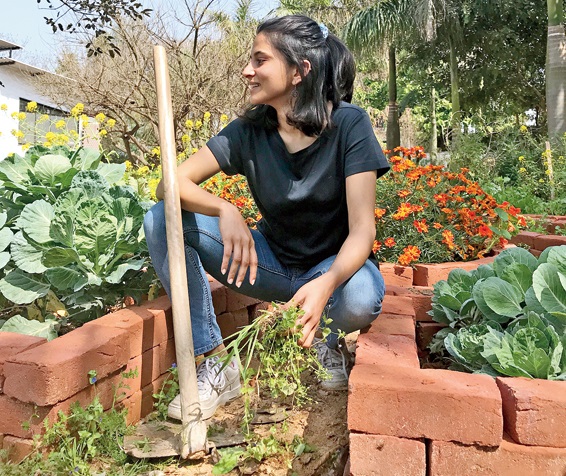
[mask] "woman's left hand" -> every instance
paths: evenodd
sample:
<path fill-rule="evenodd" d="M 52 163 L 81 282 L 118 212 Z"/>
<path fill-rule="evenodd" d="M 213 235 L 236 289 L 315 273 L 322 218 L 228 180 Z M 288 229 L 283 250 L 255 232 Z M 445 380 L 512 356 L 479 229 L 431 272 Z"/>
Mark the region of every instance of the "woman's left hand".
<path fill-rule="evenodd" d="M 321 317 L 328 301 L 332 294 L 333 290 L 328 284 L 324 274 L 302 286 L 287 304 L 288 307 L 293 306 L 297 306 L 305 313 L 297 320 L 297 324 L 302 326 L 299 332 L 302 332 L 302 336 L 299 340 L 299 344 L 306 348 L 310 347 L 317 331 Z"/>

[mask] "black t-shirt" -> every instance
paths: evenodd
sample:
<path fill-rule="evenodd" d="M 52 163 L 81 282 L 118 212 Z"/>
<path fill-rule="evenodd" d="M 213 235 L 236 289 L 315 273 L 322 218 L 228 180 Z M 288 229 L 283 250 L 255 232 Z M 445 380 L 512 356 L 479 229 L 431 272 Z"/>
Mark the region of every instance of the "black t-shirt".
<path fill-rule="evenodd" d="M 207 145 L 214 155 L 223 171 L 228 175 L 241 174 L 246 177 L 253 197 L 262 216 L 258 228 L 282 263 L 289 266 L 307 269 L 338 252 L 349 233 L 345 181 L 346 177 L 358 173 L 376 170 L 378 177 L 387 172 L 389 165 L 374 134 L 368 115 L 362 108 L 342 102 L 332 115 L 334 127 L 323 132 L 312 145 L 295 153 L 289 153 L 277 130 L 270 130 L 236 119 L 225 127 L 219 134 L 208 141 Z"/>

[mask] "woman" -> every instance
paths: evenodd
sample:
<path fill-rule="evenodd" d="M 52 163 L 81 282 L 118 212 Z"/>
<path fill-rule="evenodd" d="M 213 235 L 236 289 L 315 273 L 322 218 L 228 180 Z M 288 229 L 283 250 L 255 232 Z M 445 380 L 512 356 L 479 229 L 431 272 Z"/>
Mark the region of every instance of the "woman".
<path fill-rule="evenodd" d="M 319 358 L 332 377 L 322 385 L 331 389 L 346 388 L 348 376 L 347 349 L 338 342 L 337 330 L 348 333 L 365 327 L 379 315 L 384 292 L 384 283 L 371 250 L 375 235 L 374 208 L 376 179 L 388 170 L 388 164 L 374 135 L 368 116 L 364 111 L 341 100 L 351 98 L 355 69 L 351 53 L 327 28 L 304 16 L 292 15 L 268 20 L 258 27 L 249 62 L 242 72 L 248 83 L 250 105 L 244 114 L 230 124 L 189 159 L 179 166 L 178 175 L 182 207 L 192 324 L 195 355 L 212 355 L 223 348 L 221 335 L 215 318 L 206 272 L 227 286 L 241 293 L 267 301 L 291 302 L 302 309 L 300 344 L 306 347 L 316 344 Z M 199 364 L 197 375 L 203 420 L 210 417 L 219 405 L 237 396 L 240 390 L 238 370 L 233 362 L 222 370 L 216 356 Z M 244 174 L 262 217 L 256 230 L 249 229 L 236 207 L 200 188 L 199 184 L 220 171 L 230 174 Z M 163 204 L 158 202 L 148 213 L 145 220 L 146 239 L 156 270 L 168 293 L 169 280 Z M 323 311 L 331 318 L 331 334 L 327 343 L 317 342 L 315 336 Z M 180 419 L 179 398 L 169 406 L 169 416 Z M 161 183 L 156 194 L 162 198 Z"/>

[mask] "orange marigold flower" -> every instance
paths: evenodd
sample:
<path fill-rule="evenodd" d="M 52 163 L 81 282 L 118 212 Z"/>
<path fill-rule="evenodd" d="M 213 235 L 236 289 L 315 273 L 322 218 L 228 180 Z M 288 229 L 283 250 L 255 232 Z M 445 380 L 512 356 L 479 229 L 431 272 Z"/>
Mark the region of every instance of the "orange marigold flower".
<path fill-rule="evenodd" d="M 428 226 L 426 223 L 426 219 L 423 219 L 419 220 L 414 220 L 413 225 L 419 233 L 428 233 Z"/>
<path fill-rule="evenodd" d="M 416 213 L 423 211 L 423 206 L 419 205 L 411 205 L 411 212 Z"/>
<path fill-rule="evenodd" d="M 400 198 L 404 198 L 410 195 L 411 193 L 410 191 L 405 189 L 406 190 L 401 190 L 397 192 L 397 194 Z"/>
<path fill-rule="evenodd" d="M 449 214 L 453 214 L 453 210 L 451 208 L 443 207 L 445 208 L 441 208 L 441 211 L 446 214 L 451 215 Z"/>
<path fill-rule="evenodd" d="M 375 218 L 380 219 L 384 216 L 387 211 L 386 209 L 380 208 L 375 208 L 374 212 Z"/>
<path fill-rule="evenodd" d="M 499 245 L 500 247 L 504 247 L 508 244 L 508 240 L 502 237 L 500 237 L 499 240 Z"/>
<path fill-rule="evenodd" d="M 507 211 L 511 216 L 516 217 L 521 211 L 521 209 L 513 206 L 510 206 L 508 210 Z"/>
<path fill-rule="evenodd" d="M 376 240 L 373 245 L 372 249 L 373 253 L 375 253 L 377 252 L 381 249 L 382 243 Z"/>
<path fill-rule="evenodd" d="M 402 220 L 408 217 L 411 212 L 412 212 L 412 208 L 410 204 L 408 203 L 401 203 L 398 208 L 395 214 L 392 215 L 393 219 L 398 220 Z"/>
<path fill-rule="evenodd" d="M 477 232 L 480 236 L 488 237 L 489 238 L 493 236 L 493 231 L 485 224 L 483 224 L 479 226 Z"/>
<path fill-rule="evenodd" d="M 436 221 L 433 225 L 434 228 L 438 230 L 442 229 L 443 227 L 444 226 L 437 222 Z"/>
<path fill-rule="evenodd" d="M 440 206 L 445 207 L 449 198 L 450 198 L 448 195 L 443 193 L 444 194 L 435 194 L 433 197 L 437 202 Z"/>
<path fill-rule="evenodd" d="M 398 260 L 399 264 L 406 266 L 410 264 L 410 263 L 419 259 L 421 252 L 419 248 L 413 245 L 409 245 L 403 249 L 403 253 L 399 256 Z"/>
<path fill-rule="evenodd" d="M 518 222 L 517 220 L 518 225 L 522 227 L 526 227 L 527 224 L 524 216 L 520 215 L 517 216 Z"/>
<path fill-rule="evenodd" d="M 442 233 L 443 238 L 442 243 L 446 244 L 449 250 L 453 250 L 455 246 L 454 241 L 454 237 L 453 233 L 449 230 L 445 229 Z"/>
<path fill-rule="evenodd" d="M 391 248 L 395 246 L 396 244 L 395 239 L 391 237 L 388 238 L 384 240 L 384 244 L 386 247 Z"/>

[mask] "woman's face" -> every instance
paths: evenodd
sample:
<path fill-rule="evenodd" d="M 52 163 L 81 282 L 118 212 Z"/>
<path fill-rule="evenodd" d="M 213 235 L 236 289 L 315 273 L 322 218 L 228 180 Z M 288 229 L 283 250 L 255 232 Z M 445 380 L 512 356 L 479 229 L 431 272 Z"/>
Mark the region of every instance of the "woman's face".
<path fill-rule="evenodd" d="M 251 104 L 265 104 L 270 105 L 276 109 L 289 106 L 291 94 L 295 86 L 301 80 L 296 67 L 290 67 L 279 52 L 274 48 L 263 33 L 259 33 L 253 43 L 250 62 L 245 67 L 242 73 L 247 80 Z"/>

